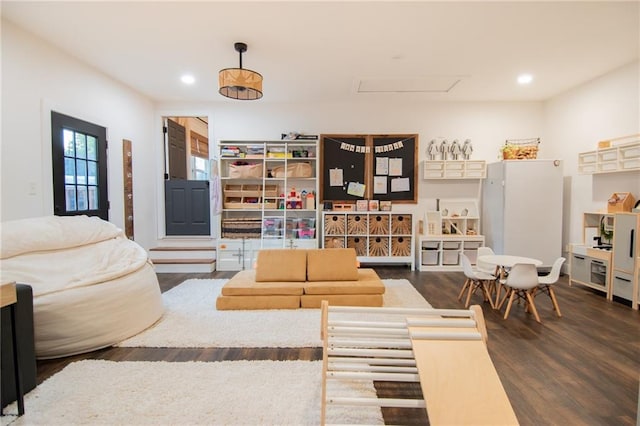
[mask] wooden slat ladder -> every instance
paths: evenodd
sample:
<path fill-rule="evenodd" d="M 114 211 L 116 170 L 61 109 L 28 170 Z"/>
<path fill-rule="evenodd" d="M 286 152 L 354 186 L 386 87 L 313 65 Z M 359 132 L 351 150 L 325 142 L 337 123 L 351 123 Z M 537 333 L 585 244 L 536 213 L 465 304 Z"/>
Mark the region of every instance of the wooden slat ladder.
<path fill-rule="evenodd" d="M 467 402 L 448 390 L 448 370 L 440 371 L 436 376 L 425 364 L 429 364 L 430 352 L 441 344 L 447 352 L 454 351 L 458 342 L 480 344 L 493 371 L 512 416 L 506 415 L 502 409 L 498 416 L 503 420 L 495 424 L 518 424 L 486 349 L 486 330 L 480 306 L 473 306 L 467 310 L 427 309 L 421 308 L 380 308 L 329 306 L 325 300 L 322 304 L 323 375 L 322 386 L 321 425 L 326 425 L 327 408 L 334 405 L 419 408 L 426 408 L 431 425 L 456 423 L 448 422 L 441 412 L 458 411 L 466 406 Z M 330 394 L 326 386 L 328 380 L 353 380 L 409 382 L 420 382 L 425 399 L 380 398 Z M 456 358 L 459 363 L 474 365 L 479 363 L 469 359 L 479 357 L 476 353 L 466 354 L 466 347 Z M 485 391 L 485 383 L 469 383 L 471 388 L 481 388 L 480 395 Z M 466 366 L 452 364 L 441 368 L 467 370 Z M 431 396 L 441 391 L 447 394 L 447 398 Z M 468 410 L 470 418 L 475 416 L 476 408 Z M 458 374 L 451 372 L 452 377 L 458 379 Z M 440 380 L 428 379 L 432 375 Z M 493 381 L 488 386 L 496 386 Z M 450 343 L 454 343 L 452 350 Z"/>

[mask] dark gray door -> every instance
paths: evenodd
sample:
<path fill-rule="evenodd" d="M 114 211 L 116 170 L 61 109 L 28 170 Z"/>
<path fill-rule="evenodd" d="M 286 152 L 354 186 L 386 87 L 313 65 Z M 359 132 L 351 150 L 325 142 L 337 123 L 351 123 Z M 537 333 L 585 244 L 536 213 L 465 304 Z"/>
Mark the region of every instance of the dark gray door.
<path fill-rule="evenodd" d="M 166 224 L 166 235 L 178 236 L 201 235 L 210 235 L 210 212 L 209 181 L 194 181 L 188 180 L 174 179 L 165 181 L 165 202 Z"/>
<path fill-rule="evenodd" d="M 109 208 L 107 184 L 107 151 L 106 128 L 76 118 L 53 111 L 51 111 L 54 208 L 54 214 L 59 216 L 78 215 L 98 216 L 105 220 L 109 220 Z"/>
<path fill-rule="evenodd" d="M 169 179 L 187 179 L 187 164 L 186 145 L 187 141 L 186 136 L 185 127 L 170 119 L 168 119 L 166 129 L 168 142 L 168 146 L 169 172 L 168 170 Z"/>

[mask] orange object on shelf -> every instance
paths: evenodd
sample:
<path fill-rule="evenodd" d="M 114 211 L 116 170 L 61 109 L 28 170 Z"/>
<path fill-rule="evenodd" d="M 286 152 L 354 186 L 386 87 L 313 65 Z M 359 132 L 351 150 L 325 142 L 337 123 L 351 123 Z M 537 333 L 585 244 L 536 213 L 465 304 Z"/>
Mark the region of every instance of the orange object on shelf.
<path fill-rule="evenodd" d="M 612 194 L 608 201 L 607 208 L 607 213 L 631 212 L 635 202 L 635 200 L 632 195 L 628 192 L 618 192 Z"/>

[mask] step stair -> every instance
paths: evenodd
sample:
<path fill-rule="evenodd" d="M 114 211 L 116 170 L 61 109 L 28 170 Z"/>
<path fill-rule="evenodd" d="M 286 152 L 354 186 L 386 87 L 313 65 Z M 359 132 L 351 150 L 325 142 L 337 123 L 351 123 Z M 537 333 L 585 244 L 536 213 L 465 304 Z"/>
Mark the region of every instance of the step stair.
<path fill-rule="evenodd" d="M 194 246 L 190 247 L 170 246 L 163 246 L 150 249 L 149 254 L 151 260 L 157 273 L 207 273 L 215 271 L 216 255 L 216 250 L 215 246 Z"/>

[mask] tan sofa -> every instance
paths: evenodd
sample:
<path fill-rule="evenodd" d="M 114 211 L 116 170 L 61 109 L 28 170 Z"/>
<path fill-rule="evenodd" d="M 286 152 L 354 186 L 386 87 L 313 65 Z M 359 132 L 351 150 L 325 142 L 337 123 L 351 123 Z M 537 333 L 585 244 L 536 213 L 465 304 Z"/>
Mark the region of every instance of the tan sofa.
<path fill-rule="evenodd" d="M 312 249 L 308 250 L 292 249 L 261 250 L 258 254 L 256 269 L 239 272 L 224 285 L 216 303 L 217 310 L 286 309 L 309 308 L 319 308 L 322 300 L 327 300 L 332 305 L 363 306 L 382 306 L 385 287 L 375 271 L 367 268 L 358 268 L 355 249 L 346 249 Z"/>

